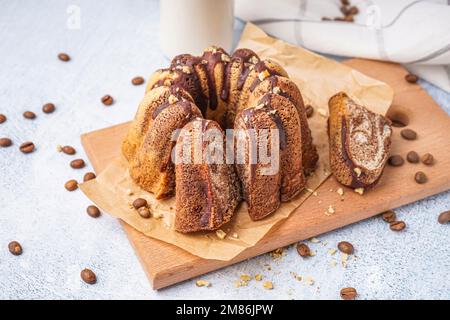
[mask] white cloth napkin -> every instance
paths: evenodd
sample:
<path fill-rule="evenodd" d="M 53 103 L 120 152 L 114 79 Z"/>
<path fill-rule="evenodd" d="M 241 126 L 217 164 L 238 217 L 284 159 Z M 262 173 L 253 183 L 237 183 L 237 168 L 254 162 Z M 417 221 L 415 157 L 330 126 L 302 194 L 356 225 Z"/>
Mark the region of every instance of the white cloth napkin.
<path fill-rule="evenodd" d="M 354 23 L 334 21 L 322 21 L 322 17 L 332 18 L 344 15 L 340 12 L 341 0 L 235 0 L 236 16 L 245 21 L 250 21 L 260 27 L 269 34 L 289 42 L 309 49 L 327 54 L 352 57 L 357 57 L 390 61 L 404 64 L 407 69 L 450 93 L 450 0 L 351 0 L 351 5 L 358 6 L 359 12 L 354 18 Z"/>

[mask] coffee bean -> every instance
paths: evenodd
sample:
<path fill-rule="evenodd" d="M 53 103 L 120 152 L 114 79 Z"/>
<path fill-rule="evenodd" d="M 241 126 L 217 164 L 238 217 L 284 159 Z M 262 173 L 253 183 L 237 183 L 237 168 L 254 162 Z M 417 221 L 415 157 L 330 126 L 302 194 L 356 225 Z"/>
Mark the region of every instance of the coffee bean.
<path fill-rule="evenodd" d="M 350 4 L 349 0 L 341 0 L 341 4 L 345 6 L 351 5 Z"/>
<path fill-rule="evenodd" d="M 42 110 L 45 113 L 50 114 L 48 113 L 52 113 L 54 112 L 56 108 L 54 104 L 52 103 L 47 103 L 43 105 Z"/>
<path fill-rule="evenodd" d="M 350 14 L 350 8 L 348 6 L 344 5 L 340 7 L 340 10 L 344 16 L 346 16 Z"/>
<path fill-rule="evenodd" d="M 385 212 L 381 214 L 381 216 L 384 221 L 390 223 L 396 220 L 396 214 L 393 210 L 389 210 Z"/>
<path fill-rule="evenodd" d="M 390 222 L 390 229 L 393 231 L 402 231 L 406 226 L 405 222 L 401 221 L 394 221 Z"/>
<path fill-rule="evenodd" d="M 343 241 L 338 243 L 338 248 L 341 252 L 351 255 L 349 254 L 353 254 L 354 250 L 354 248 L 352 244 L 346 241 Z"/>
<path fill-rule="evenodd" d="M 418 79 L 418 77 L 416 75 L 412 74 L 408 74 L 405 76 L 405 80 L 410 83 L 417 83 Z"/>
<path fill-rule="evenodd" d="M 92 270 L 85 268 L 87 269 L 82 270 L 80 274 L 82 280 L 86 283 L 91 285 L 96 283 L 97 279 L 95 274 Z"/>
<path fill-rule="evenodd" d="M 353 15 L 357 15 L 359 13 L 359 9 L 355 6 L 351 6 L 353 7 L 350 7 L 349 12 L 348 14 Z"/>
<path fill-rule="evenodd" d="M 23 251 L 22 247 L 19 242 L 15 241 L 13 241 L 8 244 L 8 248 L 11 254 L 16 255 L 16 256 L 21 255 Z"/>
<path fill-rule="evenodd" d="M 391 121 L 391 125 L 394 127 L 404 127 L 407 125 L 400 120 L 398 119 L 393 120 L 395 119 L 390 119 Z"/>
<path fill-rule="evenodd" d="M 64 53 L 60 53 L 59 52 L 58 57 L 61 61 L 67 62 L 71 60 L 70 56 L 68 54 Z"/>
<path fill-rule="evenodd" d="M 85 167 L 85 161 L 82 159 L 75 159 L 70 162 L 70 166 L 75 169 L 80 169 Z"/>
<path fill-rule="evenodd" d="M 404 129 L 400 131 L 402 137 L 407 140 L 415 140 L 417 137 L 417 133 L 414 131 L 410 129 Z"/>
<path fill-rule="evenodd" d="M 423 184 L 427 182 L 428 180 L 428 179 L 424 172 L 420 171 L 415 174 L 415 181 L 419 184 Z"/>
<path fill-rule="evenodd" d="M 149 209 L 148 208 L 144 206 L 145 207 L 141 207 L 137 209 L 139 215 L 143 218 L 149 218 L 151 217 L 151 213 Z"/>
<path fill-rule="evenodd" d="M 417 152 L 413 151 L 409 151 L 411 152 L 408 152 L 407 157 L 406 157 L 408 162 L 413 163 L 418 163 L 420 160 L 420 158 Z"/>
<path fill-rule="evenodd" d="M 2 148 L 8 147 L 12 145 L 12 140 L 8 138 L 4 137 L 5 138 L 0 138 L 0 147 L 4 147 Z"/>
<path fill-rule="evenodd" d="M 322 19 L 320 20 L 325 21 L 331 21 L 332 19 L 328 17 L 322 17 Z"/>
<path fill-rule="evenodd" d="M 353 15 L 349 14 L 350 15 L 347 15 L 344 17 L 344 21 L 349 22 L 354 22 L 354 20 Z"/>
<path fill-rule="evenodd" d="M 76 151 L 74 147 L 66 145 L 68 146 L 63 146 L 61 149 L 62 152 L 68 155 L 73 155 L 77 152 Z"/>
<path fill-rule="evenodd" d="M 341 298 L 344 300 L 353 300 L 356 298 L 357 294 L 357 292 L 355 288 L 349 287 L 347 288 L 345 288 L 341 289 L 340 294 Z"/>
<path fill-rule="evenodd" d="M 72 179 L 72 180 L 67 181 L 64 186 L 65 186 L 65 188 L 69 191 L 73 191 L 77 189 L 78 188 L 78 184 L 76 180 Z"/>
<path fill-rule="evenodd" d="M 303 243 L 297 245 L 297 251 L 300 256 L 305 257 L 309 257 L 311 254 L 310 248 L 307 245 Z"/>
<path fill-rule="evenodd" d="M 312 116 L 314 112 L 314 110 L 312 106 L 310 105 L 306 105 L 305 109 L 307 118 L 313 117 Z"/>
<path fill-rule="evenodd" d="M 23 113 L 23 117 L 27 119 L 34 119 L 36 118 L 36 114 L 34 112 L 30 111 L 26 111 Z"/>
<path fill-rule="evenodd" d="M 145 199 L 141 198 L 138 198 L 134 200 L 132 205 L 135 209 L 139 209 L 139 208 L 147 206 L 147 201 Z"/>
<path fill-rule="evenodd" d="M 404 162 L 403 158 L 399 155 L 393 155 L 389 157 L 388 161 L 389 165 L 396 167 L 400 166 L 404 164 Z"/>
<path fill-rule="evenodd" d="M 84 182 L 95 179 L 96 177 L 95 173 L 91 172 L 88 172 L 84 175 L 83 180 Z"/>
<path fill-rule="evenodd" d="M 88 206 L 86 210 L 88 215 L 94 218 L 100 217 L 101 213 L 97 206 L 91 205 L 89 206 Z"/>
<path fill-rule="evenodd" d="M 133 85 L 139 85 L 143 84 L 145 80 L 144 79 L 143 77 L 139 76 L 135 77 L 134 77 L 131 82 L 132 82 Z"/>
<path fill-rule="evenodd" d="M 113 99 L 110 95 L 106 95 L 102 97 L 101 100 L 104 105 L 108 106 L 112 105 L 114 101 Z"/>
<path fill-rule="evenodd" d="M 440 215 L 439 214 L 438 221 L 440 224 L 444 224 L 450 222 L 450 211 L 446 211 L 444 213 L 443 211 Z"/>
<path fill-rule="evenodd" d="M 35 146 L 33 142 L 29 141 L 22 143 L 19 148 L 21 152 L 22 152 L 26 154 L 33 152 L 35 150 Z"/>
<path fill-rule="evenodd" d="M 434 163 L 434 158 L 432 154 L 428 153 L 427 153 L 423 155 L 421 161 L 422 159 L 422 163 L 426 165 L 433 165 Z"/>
<path fill-rule="evenodd" d="M 5 122 L 7 119 L 7 118 L 4 114 L 0 114 L 0 124 Z"/>

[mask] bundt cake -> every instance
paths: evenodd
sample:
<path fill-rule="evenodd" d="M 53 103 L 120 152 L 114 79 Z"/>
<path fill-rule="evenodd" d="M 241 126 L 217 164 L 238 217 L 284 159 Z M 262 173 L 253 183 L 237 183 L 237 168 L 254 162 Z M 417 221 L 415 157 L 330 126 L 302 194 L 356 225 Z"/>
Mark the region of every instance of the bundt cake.
<path fill-rule="evenodd" d="M 176 194 L 176 231 L 187 232 L 216 229 L 229 221 L 240 200 L 240 189 L 249 206 L 250 217 L 255 220 L 263 218 L 277 209 L 281 201 L 288 201 L 305 187 L 305 175 L 314 170 L 319 156 L 313 144 L 300 91 L 281 66 L 270 60 L 262 60 L 250 49 L 238 49 L 230 56 L 222 48 L 210 47 L 200 57 L 184 54 L 174 57 L 169 68 L 156 71 L 149 79 L 144 97 L 122 146 L 122 151 L 129 164 L 130 175 L 140 187 L 155 194 L 158 200 Z M 278 163 L 279 171 L 271 172 L 268 165 L 250 155 L 258 150 L 251 144 L 253 138 L 247 134 L 230 136 L 233 142 L 247 144 L 243 162 L 236 165 L 226 157 L 226 164 L 196 163 L 174 163 L 171 156 L 175 144 L 203 137 L 206 129 L 268 129 L 266 136 L 280 142 L 275 146 L 269 145 L 273 162 Z M 177 128 L 182 130 L 177 142 Z M 257 136 L 256 140 L 263 141 L 262 137 Z M 220 134 L 225 137 L 223 130 Z"/>
<path fill-rule="evenodd" d="M 386 117 L 372 112 L 363 106 L 359 105 L 344 93 L 340 92 L 329 99 L 329 109 L 330 113 L 328 127 L 330 151 L 330 161 L 331 169 L 338 182 L 346 186 L 357 189 L 362 187 L 362 190 L 372 187 L 379 181 L 388 158 L 390 150 L 392 129 L 390 122 Z"/>

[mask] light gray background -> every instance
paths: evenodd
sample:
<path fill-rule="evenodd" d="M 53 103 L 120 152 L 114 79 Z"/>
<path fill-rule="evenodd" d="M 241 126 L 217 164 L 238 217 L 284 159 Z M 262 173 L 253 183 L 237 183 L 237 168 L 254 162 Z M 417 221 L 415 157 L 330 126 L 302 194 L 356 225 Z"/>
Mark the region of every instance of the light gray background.
<path fill-rule="evenodd" d="M 70 194 L 62 187 L 69 178 L 80 179 L 91 167 L 76 171 L 69 167 L 70 156 L 55 151 L 58 144 L 77 147 L 79 157 L 86 158 L 80 144 L 80 134 L 132 119 L 145 86 L 131 86 L 130 79 L 137 75 L 148 76 L 153 70 L 168 64 L 158 46 L 158 2 L 146 0 L 90 1 L 66 1 L 0 0 L 0 112 L 8 115 L 8 121 L 0 126 L 0 135 L 13 138 L 14 147 L 0 149 L 0 298 L 100 299 L 104 298 L 149 299 L 211 298 L 338 299 L 341 287 L 356 286 L 360 299 L 450 299 L 450 283 L 448 272 L 450 265 L 449 227 L 436 222 L 439 212 L 450 209 L 449 192 L 397 209 L 399 218 L 407 222 L 407 230 L 394 234 L 380 218 L 373 218 L 319 237 L 322 243 L 309 245 L 318 255 L 306 260 L 301 259 L 291 245 L 285 257 L 277 261 L 265 255 L 201 277 L 213 285 L 208 288 L 196 288 L 194 279 L 160 291 L 153 291 L 118 221 L 105 214 L 100 219 L 92 219 L 84 212 L 90 202 L 79 190 Z M 349 261 L 347 268 L 330 264 L 333 259 L 339 262 L 339 254 L 330 255 L 326 252 L 342 240 L 353 242 L 358 259 Z M 254 275 L 259 273 L 275 284 L 272 291 L 264 290 L 261 282 L 251 281 L 247 287 L 235 288 L 233 282 L 243 273 Z M 446 111 L 450 112 L 450 95 L 426 83 L 420 83 Z M 73 30 L 66 25 L 69 16 L 66 11 L 71 4 L 81 8 L 81 28 Z M 98 277 L 98 284 L 91 286 L 82 283 L 78 274 L 85 267 L 93 268 Z M 8 253 L 7 244 L 12 240 L 20 240 L 24 249 L 23 255 L 16 257 Z M 33 140 L 37 146 L 36 153 L 25 155 L 19 152 L 18 145 L 25 140 Z M 40 111 L 42 104 L 50 101 L 56 103 L 57 111 L 47 116 Z M 100 102 L 100 98 L 109 92 L 117 102 L 107 109 Z M 314 286 L 294 280 L 291 272 L 315 279 Z M 68 52 L 73 58 L 70 63 L 62 63 L 55 56 L 60 52 Z M 21 117 L 24 110 L 36 111 L 38 117 L 34 122 Z M 236 37 L 242 29 L 242 24 L 236 23 Z M 267 270 L 266 263 L 271 264 L 272 270 Z"/>

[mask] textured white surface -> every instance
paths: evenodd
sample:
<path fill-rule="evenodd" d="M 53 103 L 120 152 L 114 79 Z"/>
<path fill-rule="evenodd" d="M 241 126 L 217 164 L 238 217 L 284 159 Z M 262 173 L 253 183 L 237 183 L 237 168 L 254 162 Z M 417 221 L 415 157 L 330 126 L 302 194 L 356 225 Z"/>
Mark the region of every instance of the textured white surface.
<path fill-rule="evenodd" d="M 118 221 L 105 214 L 95 220 L 84 212 L 90 201 L 78 190 L 70 194 L 62 185 L 70 178 L 80 179 L 91 167 L 76 171 L 69 167 L 70 156 L 56 152 L 56 144 L 70 144 L 77 148 L 79 157 L 85 158 L 79 139 L 80 134 L 131 119 L 145 88 L 130 85 L 131 78 L 137 75 L 148 76 L 152 70 L 167 64 L 158 47 L 158 2 L 139 0 L 129 1 L 64 1 L 0 0 L 0 112 L 8 115 L 8 121 L 0 125 L 0 135 L 13 138 L 14 147 L 0 149 L 0 298 L 50 298 L 89 299 L 113 298 L 134 299 L 215 298 L 338 299 L 341 287 L 355 286 L 363 299 L 418 298 L 450 299 L 450 281 L 448 275 L 450 264 L 449 226 L 436 223 L 439 212 L 450 209 L 450 191 L 398 209 L 399 218 L 405 220 L 408 227 L 404 232 L 393 233 L 380 218 L 373 218 L 319 237 L 322 243 L 309 245 L 318 255 L 306 260 L 301 259 L 291 245 L 285 257 L 277 261 L 265 255 L 201 277 L 213 284 L 208 288 L 197 288 L 193 279 L 160 291 L 153 291 Z M 343 239 L 354 244 L 358 259 L 349 261 L 346 269 L 340 266 L 340 254 L 332 256 L 326 252 Z M 260 273 L 275 284 L 272 291 L 263 290 L 261 282 L 251 281 L 248 287 L 234 288 L 233 283 L 243 272 L 253 275 Z M 422 82 L 423 86 L 446 111 L 450 113 L 450 95 Z M 76 4 L 81 10 L 81 29 L 67 29 L 67 8 Z M 82 283 L 78 274 L 85 267 L 93 268 L 98 277 L 98 284 L 91 286 Z M 37 151 L 26 156 L 18 151 L 18 145 L 24 140 L 33 140 L 37 146 Z M 8 253 L 7 244 L 13 239 L 23 244 L 24 254 L 17 257 Z M 55 114 L 45 115 L 40 110 L 43 103 L 53 101 L 57 107 Z M 107 109 L 100 102 L 100 98 L 109 92 L 117 102 Z M 39 116 L 33 121 L 23 119 L 22 112 L 27 109 L 35 111 Z M 72 61 L 64 64 L 55 57 L 60 51 L 72 55 Z M 301 282 L 294 280 L 291 271 L 305 277 Z M 305 279 L 309 276 L 315 279 L 314 285 L 307 285 Z M 334 268 L 331 264 L 333 259 L 339 263 Z M 272 270 L 267 270 L 265 263 L 272 265 Z"/>

